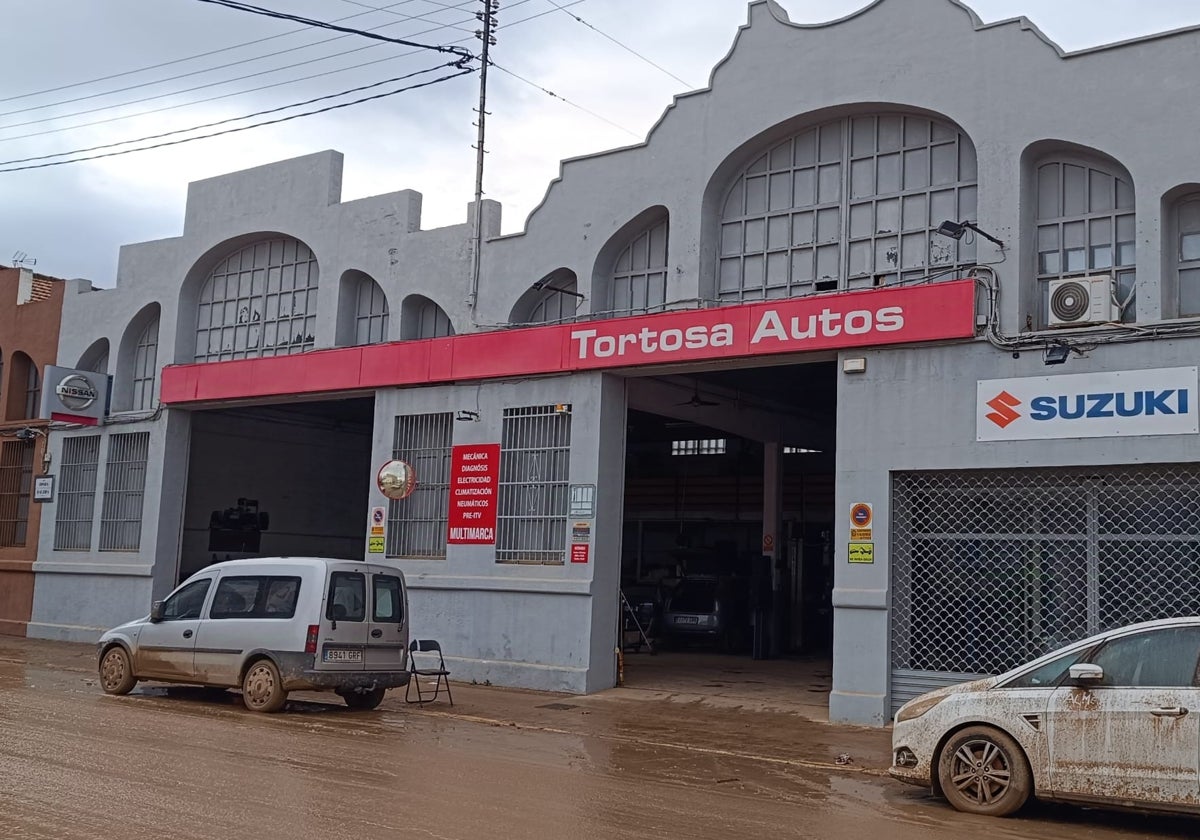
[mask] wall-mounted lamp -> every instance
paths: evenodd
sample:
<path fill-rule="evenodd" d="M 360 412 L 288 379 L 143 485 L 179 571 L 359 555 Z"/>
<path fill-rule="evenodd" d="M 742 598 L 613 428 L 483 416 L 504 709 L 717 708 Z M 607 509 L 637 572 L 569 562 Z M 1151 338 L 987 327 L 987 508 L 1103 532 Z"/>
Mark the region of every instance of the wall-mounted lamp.
<path fill-rule="evenodd" d="M 549 280 L 545 279 L 534 283 L 532 288 L 539 291 L 544 290 L 572 296 L 581 299 L 585 299 L 585 295 L 577 291 L 549 285 Z"/>
<path fill-rule="evenodd" d="M 1066 362 L 1070 355 L 1071 349 L 1069 345 L 1059 342 L 1047 346 L 1043 352 L 1043 360 L 1045 365 L 1060 365 Z"/>
<path fill-rule="evenodd" d="M 456 413 L 455 421 L 470 422 L 479 422 L 480 418 L 480 413 L 477 411 L 461 410 Z"/>
<path fill-rule="evenodd" d="M 867 362 L 866 358 L 858 357 L 853 358 L 847 358 L 842 361 L 842 369 L 844 374 L 863 373 L 866 371 Z"/>
<path fill-rule="evenodd" d="M 1003 249 L 1005 245 L 1003 241 L 984 231 L 969 221 L 955 222 L 947 219 L 940 224 L 936 231 L 940 235 L 957 240 L 961 240 L 967 229 L 972 230 Z"/>

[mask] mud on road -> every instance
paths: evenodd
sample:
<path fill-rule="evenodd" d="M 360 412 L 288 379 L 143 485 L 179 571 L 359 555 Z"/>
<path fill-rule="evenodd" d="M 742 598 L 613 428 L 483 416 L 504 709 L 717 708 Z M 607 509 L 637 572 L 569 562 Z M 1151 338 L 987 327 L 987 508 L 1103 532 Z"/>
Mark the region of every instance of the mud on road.
<path fill-rule="evenodd" d="M 113 840 L 148 837 L 197 838 L 244 836 L 297 839 L 351 836 L 454 838 L 831 838 L 960 838 L 966 833 L 986 833 L 990 840 L 1096 838 L 1192 838 L 1200 823 L 1038 805 L 1016 820 L 988 820 L 959 814 L 923 793 L 886 779 L 888 735 L 880 731 L 829 726 L 778 712 L 741 710 L 608 693 L 585 698 L 455 685 L 455 705 L 407 706 L 395 691 L 376 712 L 352 712 L 330 695 L 296 695 L 283 715 L 258 715 L 245 711 L 235 693 L 145 685 L 126 698 L 105 697 L 96 684 L 91 648 L 0 638 L 0 835 L 6 839 Z M 841 753 L 853 757 L 849 765 L 835 763 Z"/>

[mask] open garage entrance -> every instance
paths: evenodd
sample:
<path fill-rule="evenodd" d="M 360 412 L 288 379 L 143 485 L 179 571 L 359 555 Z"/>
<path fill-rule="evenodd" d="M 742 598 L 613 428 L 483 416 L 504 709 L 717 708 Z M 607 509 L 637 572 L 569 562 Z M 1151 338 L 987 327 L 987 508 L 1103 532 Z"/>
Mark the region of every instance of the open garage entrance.
<path fill-rule="evenodd" d="M 625 686 L 704 694 L 740 685 L 829 692 L 832 646 L 834 473 L 837 390 L 836 362 L 829 359 L 809 363 L 738 369 L 695 369 L 630 378 L 622 557 L 622 643 Z"/>
<path fill-rule="evenodd" d="M 338 558 L 362 558 L 369 500 L 374 397 L 344 399 L 203 410 L 193 412 L 179 580 L 214 562 L 247 557 L 278 556 L 320 556 Z"/>

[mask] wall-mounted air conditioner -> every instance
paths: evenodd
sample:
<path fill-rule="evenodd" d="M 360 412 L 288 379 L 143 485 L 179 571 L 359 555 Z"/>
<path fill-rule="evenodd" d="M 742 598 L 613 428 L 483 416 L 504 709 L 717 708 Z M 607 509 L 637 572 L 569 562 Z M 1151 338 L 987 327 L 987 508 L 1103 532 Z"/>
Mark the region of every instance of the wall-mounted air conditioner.
<path fill-rule="evenodd" d="M 1071 327 L 1110 322 L 1114 320 L 1113 281 L 1110 275 L 1100 275 L 1050 281 L 1048 327 Z"/>

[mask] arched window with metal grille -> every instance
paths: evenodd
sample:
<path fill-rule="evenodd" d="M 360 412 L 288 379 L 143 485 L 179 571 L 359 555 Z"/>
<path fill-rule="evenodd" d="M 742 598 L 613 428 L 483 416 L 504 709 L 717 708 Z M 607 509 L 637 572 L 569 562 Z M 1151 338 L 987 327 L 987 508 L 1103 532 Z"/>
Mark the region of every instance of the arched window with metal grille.
<path fill-rule="evenodd" d="M 1173 248 L 1179 295 L 1178 308 L 1180 316 L 1200 316 L 1200 191 L 1183 196 L 1175 203 L 1172 215 L 1174 237 Z"/>
<path fill-rule="evenodd" d="M 975 220 L 977 205 L 977 168 L 975 150 L 970 138 L 951 123 L 918 115 L 880 114 L 844 118 L 806 129 L 759 154 L 733 178 L 720 211 L 716 296 L 726 302 L 784 298 L 819 292 L 873 287 L 937 276 L 953 278 L 955 269 L 975 262 L 975 243 L 970 236 L 958 242 L 935 233 L 942 221 Z"/>
<path fill-rule="evenodd" d="M 132 379 L 132 410 L 148 410 L 154 408 L 155 396 L 155 381 L 158 370 L 157 361 L 159 319 L 156 315 L 139 335 L 134 353 Z"/>
<path fill-rule="evenodd" d="M 388 320 L 389 314 L 386 296 L 381 287 L 368 275 L 360 274 L 354 282 L 355 308 L 355 326 L 354 345 L 364 345 L 385 342 L 388 337 Z"/>
<path fill-rule="evenodd" d="M 108 372 L 110 352 L 110 346 L 107 338 L 100 338 L 91 345 L 80 358 L 76 367 L 79 369 L 104 374 Z"/>
<path fill-rule="evenodd" d="M 421 295 L 414 294 L 405 298 L 402 304 L 401 321 L 401 339 L 425 339 L 452 336 L 456 333 L 447 314 L 435 301 Z"/>
<path fill-rule="evenodd" d="M 317 260 L 310 249 L 299 240 L 284 237 L 256 242 L 241 248 L 217 263 L 204 282 L 198 298 L 195 360 L 202 362 L 293 354 L 311 350 L 315 342 L 318 279 L 319 275 Z"/>
<path fill-rule="evenodd" d="M 615 315 L 639 314 L 662 311 L 666 302 L 669 220 L 665 213 L 646 226 L 634 232 L 616 258 L 609 277 L 608 310 Z"/>

